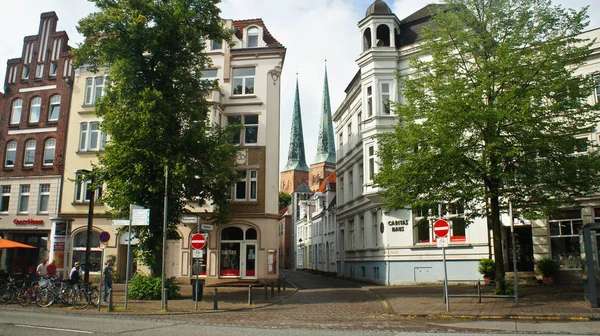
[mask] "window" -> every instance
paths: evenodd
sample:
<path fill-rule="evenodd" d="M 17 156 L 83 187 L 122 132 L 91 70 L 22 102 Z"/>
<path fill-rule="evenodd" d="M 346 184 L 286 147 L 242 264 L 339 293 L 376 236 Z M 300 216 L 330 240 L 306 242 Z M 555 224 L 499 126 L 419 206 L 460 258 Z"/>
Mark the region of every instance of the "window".
<path fill-rule="evenodd" d="M 362 195 L 363 191 L 364 181 L 364 170 L 363 172 L 364 167 L 362 163 L 360 164 L 359 165 L 359 170 L 358 168 L 359 174 L 359 195 Z"/>
<path fill-rule="evenodd" d="M 600 103 L 600 76 L 595 76 L 594 81 L 594 98 L 596 104 Z"/>
<path fill-rule="evenodd" d="M 50 184 L 40 184 L 39 202 L 38 211 L 40 213 L 48 213 L 48 206 L 50 194 Z"/>
<path fill-rule="evenodd" d="M 373 114 L 372 107 L 372 87 L 370 86 L 368 86 L 366 91 L 367 93 L 367 105 L 366 103 L 367 111 L 367 117 L 371 117 Z"/>
<path fill-rule="evenodd" d="M 240 132 L 240 134 L 234 137 L 234 143 L 247 144 L 256 144 L 258 139 L 258 114 L 254 115 L 232 116 L 228 116 L 228 124 L 239 124 L 243 122 L 244 128 Z"/>
<path fill-rule="evenodd" d="M 56 142 L 57 141 L 53 138 L 47 139 L 44 148 L 43 166 L 44 165 L 53 165 L 54 161 Z"/>
<path fill-rule="evenodd" d="M 363 249 L 365 246 L 365 235 L 364 220 L 364 216 L 360 215 L 359 218 L 360 238 L 361 240 L 359 245 L 362 245 Z"/>
<path fill-rule="evenodd" d="M 99 76 L 97 77 L 90 77 L 86 79 L 86 85 L 84 103 L 86 105 L 91 105 L 95 104 L 96 100 L 102 97 L 104 93 L 105 80 L 105 76 Z"/>
<path fill-rule="evenodd" d="M 340 184 L 339 191 L 339 202 L 342 203 L 344 202 L 344 180 L 341 176 L 339 179 L 339 186 Z"/>
<path fill-rule="evenodd" d="M 247 39 L 248 37 L 247 43 L 247 47 L 250 48 L 258 47 L 258 41 L 259 29 L 255 27 L 252 27 L 247 30 Z"/>
<path fill-rule="evenodd" d="M 348 143 L 350 143 L 352 139 L 351 140 L 352 136 L 352 123 L 349 123 L 347 126 L 347 135 Z"/>
<path fill-rule="evenodd" d="M 222 46 L 221 41 L 214 41 L 213 39 L 212 44 L 212 50 L 221 50 L 222 48 Z"/>
<path fill-rule="evenodd" d="M 31 100 L 29 118 L 29 123 L 35 123 L 39 122 L 40 117 L 41 105 L 41 97 L 35 97 Z"/>
<path fill-rule="evenodd" d="M 48 117 L 48 121 L 57 121 L 59 118 L 60 109 L 61 97 L 60 95 L 53 95 L 50 100 L 50 105 Z"/>
<path fill-rule="evenodd" d="M 26 166 L 33 166 L 34 162 L 35 156 L 36 143 L 35 140 L 30 140 L 26 142 L 25 149 L 23 165 Z"/>
<path fill-rule="evenodd" d="M 202 71 L 202 79 L 211 81 L 217 79 L 218 79 L 218 70 L 216 69 L 206 69 Z"/>
<path fill-rule="evenodd" d="M 588 149 L 588 139 L 586 138 L 579 138 L 575 139 L 575 146 L 573 152 L 574 154 L 578 154 L 587 153 Z"/>
<path fill-rule="evenodd" d="M 75 189 L 76 187 L 75 194 L 75 202 L 79 203 L 90 202 L 91 191 L 89 189 L 90 183 L 91 185 L 91 180 L 82 180 L 83 176 L 81 173 L 77 173 L 76 176 L 76 181 Z M 95 190 L 94 199 L 95 204 L 102 195 L 102 186 L 99 186 L 99 188 Z"/>
<path fill-rule="evenodd" d="M 85 272 L 86 263 L 85 262 L 87 231 L 86 230 L 78 232 L 74 235 L 73 239 L 72 254 L 73 252 L 72 261 L 73 263 L 78 262 L 81 264 L 81 273 Z M 102 259 L 102 249 L 98 247 L 100 243 L 99 237 L 100 233 L 99 231 L 92 231 L 91 233 L 90 265 L 89 273 L 99 273 L 103 264 Z"/>
<path fill-rule="evenodd" d="M 54 62 L 50 64 L 50 69 L 49 76 L 51 77 L 55 77 L 57 74 L 57 64 L 58 63 Z"/>
<path fill-rule="evenodd" d="M 80 142 L 79 151 L 100 151 L 104 150 L 106 142 L 106 134 L 100 131 L 100 122 L 96 121 L 94 122 L 85 122 L 81 123 L 80 128 Z"/>
<path fill-rule="evenodd" d="M 350 236 L 349 235 L 350 243 L 349 241 L 350 250 L 354 250 L 355 248 L 355 235 L 354 224 L 354 220 L 349 220 L 348 224 L 349 228 Z"/>
<path fill-rule="evenodd" d="M 24 66 L 23 69 L 22 75 L 22 79 L 26 80 L 30 78 L 29 77 L 30 70 L 29 66 Z"/>
<path fill-rule="evenodd" d="M 249 68 L 239 68 L 233 69 L 233 95 L 245 95 L 254 94 L 254 85 L 255 67 Z"/>
<path fill-rule="evenodd" d="M 372 219 L 371 218 L 372 225 L 373 241 L 373 245 L 376 246 L 378 246 L 378 223 L 379 225 L 378 218 L 378 214 L 375 210 L 371 213 Z"/>
<path fill-rule="evenodd" d="M 5 167 L 14 167 L 16 158 L 17 145 L 17 141 L 11 141 L 7 143 L 5 161 Z"/>
<path fill-rule="evenodd" d="M 362 129 L 362 113 L 358 113 L 357 117 L 357 121 L 358 133 L 360 133 Z"/>
<path fill-rule="evenodd" d="M 561 268 L 581 268 L 581 256 L 579 240 L 579 232 L 583 226 L 583 222 L 581 216 L 581 211 L 578 209 L 574 210 L 567 210 L 550 216 L 549 220 L 549 224 L 552 258 L 560 262 Z"/>
<path fill-rule="evenodd" d="M 338 136 L 338 142 L 340 151 L 343 152 L 343 132 L 340 132 Z"/>
<path fill-rule="evenodd" d="M 368 155 L 369 173 L 368 171 L 369 176 L 369 180 L 373 180 L 375 173 L 375 163 L 374 150 L 374 146 L 369 146 L 368 149 Z"/>
<path fill-rule="evenodd" d="M 0 212 L 4 213 L 8 212 L 10 199 L 11 187 L 10 185 L 4 185 L 0 186 Z"/>
<path fill-rule="evenodd" d="M 390 114 L 390 84 L 388 83 L 381 83 L 381 101 L 382 111 L 386 114 Z"/>
<path fill-rule="evenodd" d="M 22 110 L 23 100 L 21 99 L 15 99 L 17 100 L 13 101 L 11 114 L 10 123 L 12 125 L 17 125 L 20 123 Z"/>
<path fill-rule="evenodd" d="M 349 184 L 348 191 L 348 200 L 352 200 L 353 198 L 353 170 L 350 170 L 348 174 L 348 180 Z"/>
<path fill-rule="evenodd" d="M 28 211 L 28 207 L 30 192 L 30 185 L 20 185 L 20 192 L 19 199 L 18 212 L 21 213 L 27 213 Z"/>
<path fill-rule="evenodd" d="M 44 68 L 44 64 L 37 64 L 36 69 L 35 79 L 36 78 L 41 78 L 43 76 Z"/>
<path fill-rule="evenodd" d="M 240 171 L 238 172 L 240 180 L 235 184 L 234 189 L 234 201 L 253 201 L 257 200 L 258 176 L 258 170 L 249 170 L 247 171 Z"/>

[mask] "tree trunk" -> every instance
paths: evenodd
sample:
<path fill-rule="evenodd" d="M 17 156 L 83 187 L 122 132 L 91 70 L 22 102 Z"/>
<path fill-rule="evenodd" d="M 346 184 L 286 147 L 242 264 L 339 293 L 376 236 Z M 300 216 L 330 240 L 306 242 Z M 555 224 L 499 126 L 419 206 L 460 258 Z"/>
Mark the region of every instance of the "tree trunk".
<path fill-rule="evenodd" d="M 502 227 L 500 219 L 499 199 L 498 196 L 492 196 L 490 200 L 491 210 L 490 217 L 492 223 L 493 235 L 494 256 L 495 264 L 495 271 L 496 289 L 503 293 L 505 288 L 505 275 L 503 254 L 502 235 Z"/>

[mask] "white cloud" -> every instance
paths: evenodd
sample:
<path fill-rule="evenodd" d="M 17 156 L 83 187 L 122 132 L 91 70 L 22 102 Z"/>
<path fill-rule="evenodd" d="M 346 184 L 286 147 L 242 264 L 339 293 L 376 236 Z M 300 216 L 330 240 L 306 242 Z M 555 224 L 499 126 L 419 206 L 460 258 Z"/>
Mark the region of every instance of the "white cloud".
<path fill-rule="evenodd" d="M 325 58 L 327 61 L 332 114 L 344 98 L 344 90 L 358 69 L 355 60 L 359 57 L 360 38 L 356 24 L 364 17 L 366 9 L 374 0 L 224 0 L 220 5 L 223 17 L 233 19 L 241 19 L 262 18 L 272 35 L 287 48 L 287 53 L 282 77 L 280 166 L 284 166 L 287 159 L 296 73 L 298 72 L 307 164 L 311 164 L 315 156 L 321 107 Z M 0 44 L 0 78 L 4 79 L 7 59 L 21 57 L 23 36 L 37 34 L 40 14 L 46 11 L 55 11 L 59 18 L 58 29 L 67 31 L 71 39 L 70 45 L 74 46 L 83 39 L 75 30 L 77 21 L 95 9 L 93 4 L 85 0 L 21 0 L 2 3 L 3 18 L 0 22 L 0 30 L 3 34 Z M 400 20 L 429 3 L 438 2 L 431 0 L 388 0 L 387 2 Z M 600 5 L 594 0 L 563 0 L 554 2 L 577 9 L 590 4 L 590 28 L 600 27 Z"/>

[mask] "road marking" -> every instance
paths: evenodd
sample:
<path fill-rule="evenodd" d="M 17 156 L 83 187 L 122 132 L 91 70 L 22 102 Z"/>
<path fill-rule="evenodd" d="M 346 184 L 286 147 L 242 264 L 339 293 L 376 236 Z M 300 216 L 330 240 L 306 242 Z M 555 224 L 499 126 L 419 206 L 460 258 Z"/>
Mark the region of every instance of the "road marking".
<path fill-rule="evenodd" d="M 59 331 L 63 331 L 77 333 L 92 334 L 92 332 L 90 331 L 75 330 L 69 329 L 55 328 L 38 326 L 28 325 L 14 325 L 17 327 L 33 328 L 38 329 L 52 330 Z"/>

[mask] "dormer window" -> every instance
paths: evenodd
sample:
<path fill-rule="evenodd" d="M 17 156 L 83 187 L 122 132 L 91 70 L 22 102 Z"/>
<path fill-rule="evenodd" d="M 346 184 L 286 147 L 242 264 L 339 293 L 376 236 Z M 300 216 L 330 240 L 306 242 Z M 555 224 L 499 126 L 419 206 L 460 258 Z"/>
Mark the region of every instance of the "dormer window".
<path fill-rule="evenodd" d="M 259 29 L 255 27 L 254 27 L 247 29 L 247 47 L 250 48 L 258 47 L 258 43 Z"/>

